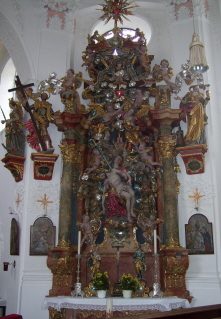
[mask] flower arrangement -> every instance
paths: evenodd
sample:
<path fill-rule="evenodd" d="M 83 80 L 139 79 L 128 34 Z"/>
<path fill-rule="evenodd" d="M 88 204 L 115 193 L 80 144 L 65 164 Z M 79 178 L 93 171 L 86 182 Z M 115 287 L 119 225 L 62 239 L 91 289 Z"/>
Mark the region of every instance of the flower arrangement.
<path fill-rule="evenodd" d="M 93 279 L 93 286 L 95 290 L 107 290 L 109 287 L 110 281 L 109 283 L 108 274 L 107 272 L 101 273 L 99 271 Z"/>
<path fill-rule="evenodd" d="M 139 282 L 137 278 L 133 278 L 131 274 L 125 275 L 127 274 L 123 274 L 120 279 L 120 285 L 123 291 L 124 290 L 133 290 L 131 291 L 135 292 L 139 285 Z"/>

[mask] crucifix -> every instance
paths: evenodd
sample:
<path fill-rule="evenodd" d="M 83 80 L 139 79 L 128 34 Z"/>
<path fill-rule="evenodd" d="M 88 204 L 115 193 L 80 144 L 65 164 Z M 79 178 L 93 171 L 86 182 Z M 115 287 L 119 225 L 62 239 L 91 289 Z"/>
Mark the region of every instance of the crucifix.
<path fill-rule="evenodd" d="M 33 123 L 36 134 L 38 138 L 40 144 L 43 150 L 43 151 L 47 151 L 47 150 L 43 142 L 43 140 L 40 132 L 38 128 L 34 117 L 30 107 L 28 101 L 27 101 L 24 107 L 25 109 L 29 114 Z M 19 91 L 21 92 L 24 99 L 27 99 L 24 89 L 34 85 L 34 83 L 32 83 L 24 85 L 21 82 L 19 76 L 16 76 L 16 80 L 15 81 L 16 87 L 8 90 L 8 92 Z"/>
<path fill-rule="evenodd" d="M 112 246 L 112 248 L 117 248 L 117 281 L 113 286 L 112 292 L 112 296 L 122 296 L 122 291 L 119 280 L 120 280 L 119 272 L 119 268 L 120 252 L 120 248 L 124 248 L 124 246 L 122 245 L 115 245 L 117 246 Z"/>

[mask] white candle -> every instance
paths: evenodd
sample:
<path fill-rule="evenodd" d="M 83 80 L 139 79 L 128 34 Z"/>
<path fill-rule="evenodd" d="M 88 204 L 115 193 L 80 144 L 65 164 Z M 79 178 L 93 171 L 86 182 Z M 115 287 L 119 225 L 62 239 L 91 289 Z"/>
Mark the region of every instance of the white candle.
<path fill-rule="evenodd" d="M 154 229 L 154 254 L 157 254 L 157 238 L 156 229 Z"/>
<path fill-rule="evenodd" d="M 111 298 L 107 298 L 106 301 L 106 312 L 107 314 L 111 314 L 113 311 L 113 299 Z"/>
<path fill-rule="evenodd" d="M 80 250 L 81 240 L 81 231 L 78 231 L 78 254 L 80 254 Z"/>

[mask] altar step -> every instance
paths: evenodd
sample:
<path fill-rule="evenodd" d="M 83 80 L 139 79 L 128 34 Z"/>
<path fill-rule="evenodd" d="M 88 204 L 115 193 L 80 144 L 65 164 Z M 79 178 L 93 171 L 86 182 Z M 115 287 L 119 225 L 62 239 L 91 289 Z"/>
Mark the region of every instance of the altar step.
<path fill-rule="evenodd" d="M 121 317 L 121 319 L 129 319 L 127 318 L 134 319 L 157 319 L 155 318 L 174 319 L 221 319 L 221 304 L 215 304 L 217 305 L 204 306 L 200 307 L 196 307 L 185 309 L 174 310 L 163 312 L 158 312 L 156 313 L 131 316 Z M 116 318 L 118 317 L 112 317 L 112 319 Z"/>

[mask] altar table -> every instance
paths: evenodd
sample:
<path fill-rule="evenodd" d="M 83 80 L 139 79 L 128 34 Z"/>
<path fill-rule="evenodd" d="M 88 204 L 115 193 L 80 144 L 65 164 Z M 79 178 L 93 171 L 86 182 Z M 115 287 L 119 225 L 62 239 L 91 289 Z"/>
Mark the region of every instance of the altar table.
<path fill-rule="evenodd" d="M 153 298 L 147 297 L 148 298 L 142 297 L 130 298 L 128 299 L 120 297 L 109 297 L 109 298 L 113 299 L 113 312 L 122 312 L 129 311 L 133 312 L 148 311 L 169 311 L 174 309 L 183 308 L 190 308 L 190 304 L 186 299 L 182 299 L 177 297 Z M 43 302 L 42 309 L 53 308 L 58 311 L 62 309 L 70 309 L 74 310 L 75 314 L 80 311 L 80 312 L 85 311 L 89 313 L 94 313 L 97 311 L 104 313 L 106 310 L 106 302 L 107 298 L 101 299 L 94 297 L 77 297 L 60 296 L 56 297 L 46 297 Z"/>

